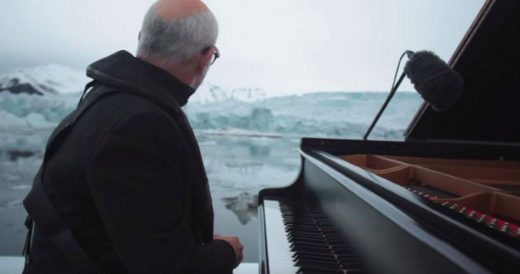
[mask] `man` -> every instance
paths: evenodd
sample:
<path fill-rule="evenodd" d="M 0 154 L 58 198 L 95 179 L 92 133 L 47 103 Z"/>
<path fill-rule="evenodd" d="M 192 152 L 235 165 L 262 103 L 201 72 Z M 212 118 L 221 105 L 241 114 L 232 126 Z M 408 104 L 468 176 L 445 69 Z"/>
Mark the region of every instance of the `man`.
<path fill-rule="evenodd" d="M 92 87 L 75 111 L 65 118 L 49 139 L 45 157 L 32 189 L 24 203 L 30 217 L 27 223 L 30 228 L 26 245 L 27 263 L 23 273 L 229 273 L 242 261 L 242 246 L 238 238 L 213 236 L 213 212 L 207 179 L 197 143 L 181 108 L 203 80 L 210 65 L 219 56 L 215 45 L 218 29 L 214 16 L 200 0 L 159 0 L 150 9 L 145 17 L 139 39 L 137 58 L 122 50 L 87 67 L 87 74 L 95 80 L 85 88 Z"/>

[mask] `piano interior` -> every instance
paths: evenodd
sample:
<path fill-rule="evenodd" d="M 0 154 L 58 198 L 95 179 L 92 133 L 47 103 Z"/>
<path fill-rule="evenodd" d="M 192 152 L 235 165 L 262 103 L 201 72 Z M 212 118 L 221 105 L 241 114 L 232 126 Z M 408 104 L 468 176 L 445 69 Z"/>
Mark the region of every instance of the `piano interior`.
<path fill-rule="evenodd" d="M 520 176 L 520 162 L 460 160 L 378 155 L 359 154 L 342 156 L 343 160 L 369 171 L 420 196 L 425 199 L 448 208 L 476 222 L 505 233 L 512 237 L 520 238 Z"/>
<path fill-rule="evenodd" d="M 259 269 L 261 274 L 276 273 L 520 273 L 520 124 L 517 120 L 520 115 L 520 1 L 506 0 L 488 0 L 452 57 L 449 64 L 464 78 L 464 94 L 458 103 L 450 109 L 442 112 L 433 110 L 427 103 L 423 104 L 405 132 L 405 140 L 401 142 L 366 140 L 303 138 L 300 145 L 301 169 L 297 179 L 285 188 L 265 189 L 259 193 Z"/>

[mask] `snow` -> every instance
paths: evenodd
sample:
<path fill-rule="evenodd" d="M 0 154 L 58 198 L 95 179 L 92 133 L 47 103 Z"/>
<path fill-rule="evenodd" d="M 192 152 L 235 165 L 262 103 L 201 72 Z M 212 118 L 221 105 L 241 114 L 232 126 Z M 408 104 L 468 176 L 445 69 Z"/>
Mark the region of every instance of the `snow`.
<path fill-rule="evenodd" d="M 88 79 L 84 72 L 75 70 L 68 67 L 55 64 L 51 64 L 49 65 L 26 69 L 20 69 L 14 72 L 0 76 L 0 90 L 12 90 L 17 86 L 21 86 L 26 84 L 34 89 L 34 91 L 40 95 L 47 94 L 60 94 L 77 93 L 82 91 L 84 86 Z M 26 93 L 30 92 L 29 88 L 27 89 L 22 88 L 19 92 Z"/>

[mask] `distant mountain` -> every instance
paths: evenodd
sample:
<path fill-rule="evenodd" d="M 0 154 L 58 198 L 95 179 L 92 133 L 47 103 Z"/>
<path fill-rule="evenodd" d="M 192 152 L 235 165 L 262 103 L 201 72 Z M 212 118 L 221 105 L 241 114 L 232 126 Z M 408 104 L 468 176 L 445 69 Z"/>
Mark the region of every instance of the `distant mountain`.
<path fill-rule="evenodd" d="M 89 79 L 85 76 L 85 72 L 75 70 L 65 66 L 54 64 L 27 69 L 20 69 L 11 73 L 0 75 L 0 93 L 5 91 L 16 94 L 34 94 L 38 95 L 55 94 L 63 94 L 80 92 Z"/>
<path fill-rule="evenodd" d="M 19 70 L 5 74 L 0 74 L 0 92 L 6 91 L 15 94 L 34 94 L 38 95 L 55 94 L 64 94 L 81 92 L 86 84 L 89 80 L 84 71 L 79 71 L 62 65 L 54 64 L 49 65 Z M 266 94 L 259 89 L 255 88 L 241 88 L 225 89 L 219 86 L 209 82 L 204 82 L 198 89 L 196 93 L 190 98 L 190 102 L 207 103 L 212 103 L 230 101 L 253 102 L 266 99 Z"/>

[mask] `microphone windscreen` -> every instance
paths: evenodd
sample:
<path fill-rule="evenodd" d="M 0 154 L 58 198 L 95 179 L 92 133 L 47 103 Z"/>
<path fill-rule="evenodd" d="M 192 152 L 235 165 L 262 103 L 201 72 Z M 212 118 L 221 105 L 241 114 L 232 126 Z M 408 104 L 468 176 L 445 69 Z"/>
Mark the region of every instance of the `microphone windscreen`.
<path fill-rule="evenodd" d="M 414 85 L 415 89 L 419 92 L 423 99 L 431 105 L 434 110 L 439 111 L 445 111 L 453 107 L 459 100 L 462 96 L 464 83 L 462 78 L 459 73 L 452 69 L 434 53 L 430 51 L 420 51 L 412 54 L 404 69 L 405 73 Z"/>

